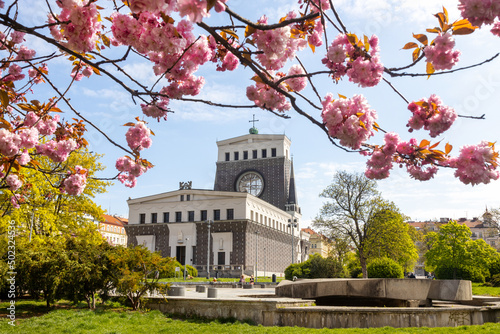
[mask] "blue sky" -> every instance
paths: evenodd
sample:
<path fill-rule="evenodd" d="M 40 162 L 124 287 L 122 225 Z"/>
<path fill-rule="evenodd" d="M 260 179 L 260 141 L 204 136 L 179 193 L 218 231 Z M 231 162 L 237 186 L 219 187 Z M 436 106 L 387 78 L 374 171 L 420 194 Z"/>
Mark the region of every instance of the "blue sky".
<path fill-rule="evenodd" d="M 216 141 L 247 134 L 253 113 L 259 121 L 256 125 L 261 133 L 285 134 L 291 139 L 299 201 L 303 214 L 302 227 L 306 227 L 318 213 L 323 201 L 318 195 L 331 181 L 336 170 L 365 171 L 365 158 L 355 153 L 346 153 L 330 144 L 324 133 L 308 121 L 292 111 L 287 114 L 292 118 L 285 120 L 258 109 L 232 109 L 212 107 L 202 104 L 172 101 L 171 107 L 176 113 L 169 114 L 167 122 L 148 121 L 156 135 L 151 148 L 142 154 L 156 166 L 139 178 L 137 187 L 130 189 L 117 182 L 104 194 L 97 197 L 95 201 L 111 214 L 128 215 L 127 198 L 134 198 L 178 189 L 179 181 L 193 181 L 193 188 L 213 188 L 217 155 Z M 459 118 L 453 128 L 437 139 L 454 145 L 453 153 L 457 155 L 460 145 L 476 144 L 483 140 L 494 142 L 499 140 L 500 59 L 483 66 L 449 75 L 432 77 L 387 79 L 409 100 L 417 100 L 435 93 L 442 97 L 443 102 L 455 108 L 459 114 L 479 116 L 486 113 L 486 120 L 481 121 Z M 379 35 L 382 61 L 386 67 L 404 66 L 411 62 L 411 52 L 401 49 L 407 42 L 414 41 L 411 33 L 424 33 L 426 28 L 437 26 L 437 20 L 431 15 L 441 10 L 441 4 L 447 8 L 452 20 L 458 19 L 457 1 L 352 1 L 344 0 L 335 2 L 347 29 L 359 35 Z M 441 170 L 432 181 L 422 182 L 411 180 L 405 170 L 396 168 L 389 179 L 377 182 L 383 197 L 396 203 L 405 214 L 416 220 L 444 217 L 454 218 L 479 216 L 487 208 L 500 208 L 500 182 L 477 186 L 464 185 L 454 178 L 452 170 Z M 70 90 L 72 104 L 115 140 L 125 145 L 124 134 L 128 128 L 121 126 L 140 114 L 140 109 L 118 86 L 93 75 L 90 79 L 84 79 Z M 405 126 L 410 115 L 403 100 L 396 95 L 387 84 L 381 83 L 375 88 L 362 89 L 344 79 L 337 85 L 325 77 L 316 81 L 321 97 L 330 92 L 350 97 L 354 94 L 363 94 L 379 115 L 378 124 L 387 131 L 398 131 L 405 140 L 413 136 L 419 139 L 427 138 L 424 132 L 408 133 Z M 205 76 L 206 84 L 199 97 L 227 104 L 250 104 L 245 95 L 246 87 L 251 84 L 249 71 L 241 67 L 233 73 L 215 73 L 213 65 L 209 64 L 198 73 Z M 457 38 L 456 48 L 463 52 L 458 67 L 480 62 L 499 52 L 499 39 L 485 30 Z M 297 4 L 293 0 L 259 1 L 228 0 L 228 5 L 255 21 L 263 14 L 267 14 L 271 22 L 275 22 Z M 90 132 L 91 150 L 106 154 L 102 161 L 108 167 L 102 177 L 115 176 L 114 161 L 123 154 L 95 132 Z M 126 67 L 132 73 L 149 84 L 154 83 L 150 64 L 134 58 Z M 320 47 L 314 55 L 310 50 L 302 52 L 299 56 L 309 69 L 320 69 L 325 47 Z M 40 13 L 41 2 L 32 2 L 24 17 L 30 23 L 45 19 Z M 68 67 L 61 59 L 59 70 L 53 65 L 51 73 L 57 76 L 61 83 L 68 81 Z M 213 13 L 208 23 L 219 24 L 223 22 L 218 14 Z M 425 70 L 425 62 L 410 70 L 422 74 Z M 319 120 L 320 112 L 316 110 L 306 110 Z M 371 142 L 382 143 L 382 135 L 376 135 Z M 304 94 L 312 95 L 309 87 Z M 330 43 L 335 35 L 330 33 Z M 66 118 L 75 116 L 68 112 Z"/>

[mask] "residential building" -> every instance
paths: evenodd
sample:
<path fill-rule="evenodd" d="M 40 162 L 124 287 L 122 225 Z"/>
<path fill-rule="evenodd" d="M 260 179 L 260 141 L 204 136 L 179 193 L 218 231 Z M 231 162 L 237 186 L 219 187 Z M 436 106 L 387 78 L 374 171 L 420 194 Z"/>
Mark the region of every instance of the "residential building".
<path fill-rule="evenodd" d="M 99 222 L 99 231 L 109 244 L 114 245 L 118 245 L 127 246 L 128 240 L 125 227 L 128 223 L 128 219 L 122 217 L 103 214 L 104 221 Z"/>
<path fill-rule="evenodd" d="M 332 251 L 333 245 L 332 241 L 328 238 L 320 233 L 316 232 L 309 227 L 307 228 L 303 228 L 302 231 L 309 234 L 310 236 L 309 240 L 310 246 L 309 254 L 318 254 L 325 258 L 331 255 L 330 252 Z"/>

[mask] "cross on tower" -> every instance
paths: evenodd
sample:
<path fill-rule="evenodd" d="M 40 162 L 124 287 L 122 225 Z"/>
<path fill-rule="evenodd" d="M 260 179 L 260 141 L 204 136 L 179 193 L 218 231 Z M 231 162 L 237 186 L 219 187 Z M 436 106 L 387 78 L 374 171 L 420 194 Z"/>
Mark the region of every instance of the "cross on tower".
<path fill-rule="evenodd" d="M 255 122 L 260 121 L 255 119 L 255 114 L 253 114 L 253 119 L 248 122 L 252 122 L 253 124 L 254 129 L 255 127 Z"/>

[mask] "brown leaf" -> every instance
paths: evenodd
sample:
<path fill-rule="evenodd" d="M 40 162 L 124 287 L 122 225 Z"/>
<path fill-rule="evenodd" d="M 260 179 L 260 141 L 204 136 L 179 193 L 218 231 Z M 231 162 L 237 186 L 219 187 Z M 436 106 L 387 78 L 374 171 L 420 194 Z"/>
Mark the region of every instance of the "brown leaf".
<path fill-rule="evenodd" d="M 245 29 L 245 37 L 248 37 L 253 34 L 256 30 L 256 29 L 248 25 L 247 25 Z"/>
<path fill-rule="evenodd" d="M 401 49 L 410 49 L 418 47 L 418 44 L 417 44 L 413 42 L 409 42 L 407 43 L 406 43 L 404 47 Z"/>
<path fill-rule="evenodd" d="M 428 39 L 426 35 L 424 34 L 413 34 L 413 37 L 417 39 L 420 42 L 425 45 L 428 45 Z"/>

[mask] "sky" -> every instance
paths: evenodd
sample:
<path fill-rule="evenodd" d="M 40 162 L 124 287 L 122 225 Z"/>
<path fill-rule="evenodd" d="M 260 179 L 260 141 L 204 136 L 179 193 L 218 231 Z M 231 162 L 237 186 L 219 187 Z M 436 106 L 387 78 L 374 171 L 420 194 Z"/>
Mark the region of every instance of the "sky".
<path fill-rule="evenodd" d="M 193 188 L 213 189 L 217 155 L 216 141 L 247 134 L 253 114 L 259 121 L 255 124 L 261 134 L 285 134 L 292 142 L 291 151 L 293 155 L 298 199 L 303 215 L 301 226 L 306 228 L 318 214 L 325 200 L 318 196 L 324 188 L 330 184 L 336 171 L 344 170 L 363 173 L 366 167 L 366 159 L 358 154 L 345 152 L 332 145 L 324 133 L 309 121 L 293 111 L 287 113 L 290 119 L 279 118 L 266 111 L 254 108 L 240 109 L 213 107 L 203 104 L 178 101 L 173 101 L 170 106 L 174 113 L 169 114 L 167 121 L 159 123 L 150 119 L 149 124 L 155 134 L 152 147 L 142 153 L 155 167 L 139 178 L 137 187 L 130 189 L 117 182 L 95 200 L 108 213 L 128 217 L 127 199 L 177 190 L 180 182 L 193 181 Z M 481 66 L 447 75 L 413 78 L 394 78 L 384 75 L 407 99 L 416 100 L 435 94 L 439 95 L 444 103 L 455 108 L 460 115 L 479 116 L 486 113 L 486 120 L 475 120 L 459 118 L 451 129 L 433 141 L 449 142 L 454 148 L 451 154 L 458 154 L 460 146 L 478 143 L 483 140 L 496 143 L 499 139 L 500 59 Z M 411 51 L 401 49 L 407 42 L 414 41 L 411 33 L 424 33 L 426 28 L 437 26 L 437 19 L 433 15 L 446 6 L 452 20 L 458 19 L 457 1 L 419 1 L 343 0 L 334 2 L 348 30 L 359 35 L 376 35 L 380 38 L 381 60 L 386 67 L 399 67 L 411 63 Z M 423 182 L 412 180 L 404 169 L 394 168 L 389 178 L 378 182 L 378 188 L 384 198 L 394 202 L 410 219 L 418 221 L 445 217 L 454 219 L 480 217 L 486 208 L 500 208 L 500 181 L 474 186 L 461 184 L 453 175 L 453 170 L 440 170 L 433 180 Z M 109 136 L 122 145 L 126 145 L 124 135 L 127 129 L 123 125 L 140 115 L 140 108 L 119 86 L 94 75 L 70 88 L 71 103 Z M 315 81 L 321 97 L 329 92 L 349 96 L 362 93 L 379 116 L 377 123 L 385 130 L 399 132 L 403 140 L 428 138 L 424 132 L 407 133 L 406 124 L 410 116 L 406 103 L 384 82 L 373 88 L 360 88 L 345 79 L 336 84 L 324 76 Z M 250 72 L 241 66 L 232 73 L 214 72 L 214 66 L 209 64 L 198 73 L 205 77 L 206 84 L 199 98 L 227 104 L 249 105 L 245 92 L 248 85 L 252 84 Z M 473 65 L 493 56 L 499 52 L 499 39 L 484 29 L 469 36 L 457 36 L 456 46 L 462 53 L 458 67 Z M 271 22 L 276 22 L 290 10 L 297 7 L 297 1 L 290 0 L 260 1 L 227 0 L 229 6 L 254 22 L 265 13 Z M 123 153 L 91 129 L 88 139 L 92 151 L 106 154 L 100 161 L 108 167 L 100 176 L 109 178 L 117 174 L 113 164 Z M 136 77 L 151 85 L 156 80 L 152 74 L 151 65 L 136 57 L 126 64 L 126 69 Z M 309 70 L 322 69 L 321 59 L 325 53 L 325 47 L 320 47 L 314 55 L 309 49 L 298 54 Z M 41 9 L 43 2 L 29 1 L 23 9 L 25 23 L 38 23 L 44 19 Z M 63 85 L 69 78 L 67 61 L 56 60 L 58 66 L 49 68 Z M 221 24 L 227 17 L 214 13 L 206 22 L 210 24 Z M 409 70 L 413 73 L 425 73 L 425 62 Z M 320 120 L 320 110 L 307 109 L 311 115 Z M 370 143 L 382 143 L 382 134 L 376 134 Z M 39 51 L 45 50 L 46 46 L 35 41 Z M 304 94 L 313 96 L 309 85 Z M 66 118 L 75 117 L 68 110 Z"/>

